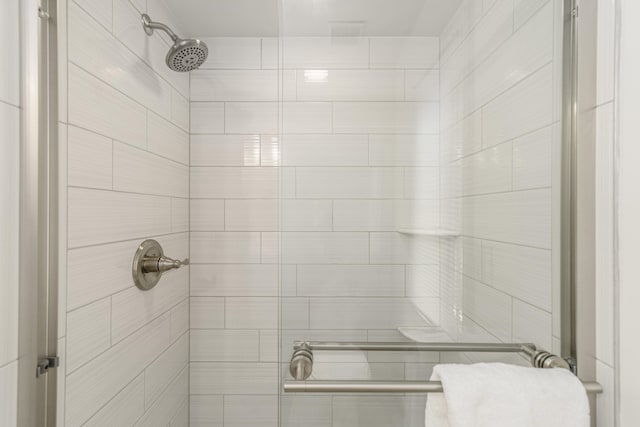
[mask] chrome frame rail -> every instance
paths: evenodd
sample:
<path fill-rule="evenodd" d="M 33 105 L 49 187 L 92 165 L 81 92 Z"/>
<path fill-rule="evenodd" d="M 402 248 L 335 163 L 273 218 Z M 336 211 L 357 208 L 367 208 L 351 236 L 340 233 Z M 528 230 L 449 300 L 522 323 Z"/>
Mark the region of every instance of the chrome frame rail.
<path fill-rule="evenodd" d="M 454 343 L 370 342 L 330 342 L 296 341 L 294 346 L 289 369 L 291 375 L 296 381 L 285 381 L 284 386 L 284 392 L 347 393 L 416 393 L 443 392 L 442 383 L 435 381 L 305 381 L 311 376 L 313 368 L 313 350 L 330 351 L 417 351 L 519 353 L 527 356 L 534 368 L 559 368 L 572 370 L 573 367 L 567 360 L 543 350 L 537 349 L 535 345 L 530 343 Z M 585 382 L 585 388 L 588 393 L 602 393 L 602 386 L 595 382 Z"/>
<path fill-rule="evenodd" d="M 316 380 L 312 381 L 285 381 L 284 386 L 284 391 L 291 393 L 382 393 L 386 394 L 393 393 L 428 393 L 443 392 L 443 387 L 441 382 L 437 381 L 325 381 Z M 603 392 L 602 386 L 596 382 L 583 382 L 586 392 L 590 394 L 599 394 Z"/>

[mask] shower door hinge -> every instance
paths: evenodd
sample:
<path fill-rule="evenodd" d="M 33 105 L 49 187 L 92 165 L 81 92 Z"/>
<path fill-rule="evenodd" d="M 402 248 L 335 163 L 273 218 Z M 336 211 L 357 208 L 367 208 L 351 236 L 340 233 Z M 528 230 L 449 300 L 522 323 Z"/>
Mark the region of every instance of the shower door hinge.
<path fill-rule="evenodd" d="M 40 360 L 37 365 L 36 372 L 36 378 L 47 373 L 49 369 L 57 368 L 60 364 L 60 358 L 57 356 L 49 356 L 51 357 L 46 357 Z"/>
<path fill-rule="evenodd" d="M 49 20 L 51 17 L 51 16 L 48 11 L 41 7 L 39 7 L 38 10 L 38 15 L 41 19 L 45 20 Z"/>

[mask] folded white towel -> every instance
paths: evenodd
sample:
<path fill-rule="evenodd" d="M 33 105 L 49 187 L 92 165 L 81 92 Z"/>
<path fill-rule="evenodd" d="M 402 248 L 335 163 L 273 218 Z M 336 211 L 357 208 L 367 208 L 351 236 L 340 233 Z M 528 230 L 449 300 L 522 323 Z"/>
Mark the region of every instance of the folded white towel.
<path fill-rule="evenodd" d="M 425 427 L 589 427 L 590 421 L 588 400 L 585 389 L 577 377 L 566 369 L 538 369 L 498 363 L 484 363 L 468 365 L 439 365 L 434 368 L 431 380 L 443 382 L 444 393 L 431 393 L 427 399 L 425 422 Z"/>

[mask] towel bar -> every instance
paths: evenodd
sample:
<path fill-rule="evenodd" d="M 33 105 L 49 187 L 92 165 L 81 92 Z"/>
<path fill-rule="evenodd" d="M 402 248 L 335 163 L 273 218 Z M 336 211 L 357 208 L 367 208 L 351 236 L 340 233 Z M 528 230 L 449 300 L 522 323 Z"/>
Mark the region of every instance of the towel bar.
<path fill-rule="evenodd" d="M 311 376 L 313 368 L 313 350 L 342 351 L 425 351 L 448 352 L 488 352 L 521 353 L 528 357 L 533 367 L 540 368 L 560 368 L 572 370 L 575 374 L 575 365 L 569 361 L 543 350 L 537 349 L 535 345 L 530 343 L 460 343 L 368 342 L 330 342 L 296 341 L 293 348 L 289 370 L 295 381 L 285 381 L 284 386 L 284 392 L 347 393 L 416 393 L 443 392 L 442 383 L 435 381 L 305 381 Z M 596 382 L 583 382 L 587 393 L 602 393 L 602 386 Z"/>
<path fill-rule="evenodd" d="M 321 381 L 286 381 L 284 384 L 284 391 L 295 393 L 340 393 L 426 393 L 443 392 L 443 388 L 441 382 L 437 381 Z M 603 392 L 602 386 L 596 382 L 583 382 L 586 392 L 592 394 L 598 394 Z"/>

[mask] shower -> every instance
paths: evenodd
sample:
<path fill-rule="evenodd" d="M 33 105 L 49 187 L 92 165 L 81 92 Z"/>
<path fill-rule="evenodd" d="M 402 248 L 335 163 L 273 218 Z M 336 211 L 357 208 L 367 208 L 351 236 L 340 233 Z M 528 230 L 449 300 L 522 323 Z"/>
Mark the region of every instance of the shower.
<path fill-rule="evenodd" d="M 167 25 L 157 22 L 153 22 L 148 14 L 142 14 L 142 22 L 144 30 L 148 36 L 153 35 L 154 30 L 157 29 L 164 31 L 169 35 L 174 43 L 167 54 L 166 59 L 167 66 L 172 70 L 178 72 L 187 72 L 196 69 L 202 65 L 208 56 L 208 46 L 203 42 L 196 39 L 182 39 L 175 34 Z"/>

